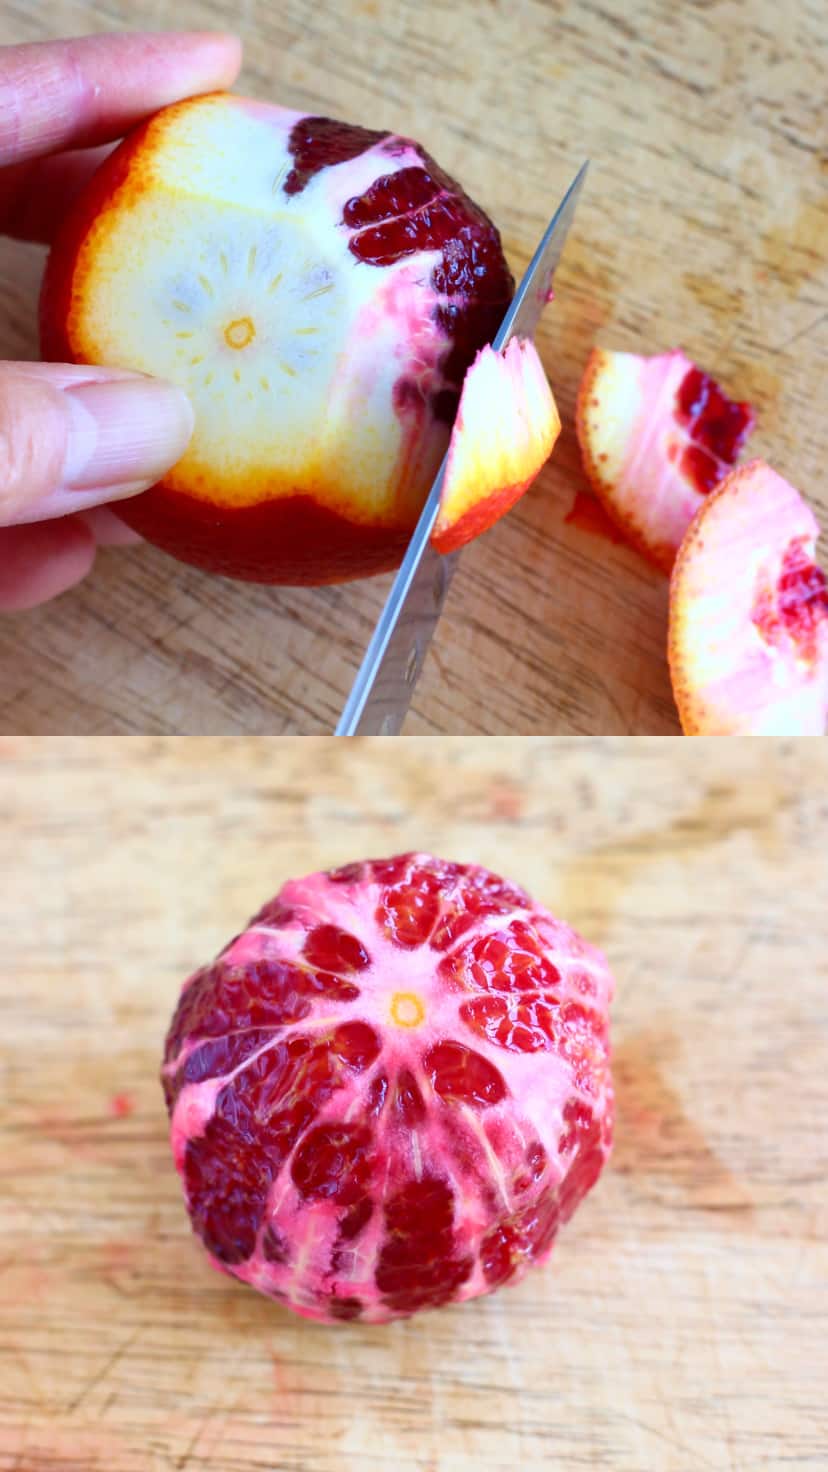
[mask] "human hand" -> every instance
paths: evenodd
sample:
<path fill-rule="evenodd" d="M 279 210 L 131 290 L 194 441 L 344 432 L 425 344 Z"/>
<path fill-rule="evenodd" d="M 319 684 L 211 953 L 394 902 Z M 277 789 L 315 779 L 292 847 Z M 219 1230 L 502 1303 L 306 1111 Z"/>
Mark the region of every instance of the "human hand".
<path fill-rule="evenodd" d="M 193 413 L 185 394 L 176 386 L 120 369 L 66 365 L 0 362 L 0 610 L 27 608 L 51 598 L 80 580 L 91 569 L 97 546 L 138 540 L 103 504 L 136 494 L 154 482 L 183 455 L 193 430 Z M 240 44 L 234 37 L 208 33 L 159 33 L 98 36 L 0 49 L 0 233 L 29 241 L 50 242 L 71 202 L 116 139 L 144 117 L 181 98 L 231 86 L 240 69 Z"/>

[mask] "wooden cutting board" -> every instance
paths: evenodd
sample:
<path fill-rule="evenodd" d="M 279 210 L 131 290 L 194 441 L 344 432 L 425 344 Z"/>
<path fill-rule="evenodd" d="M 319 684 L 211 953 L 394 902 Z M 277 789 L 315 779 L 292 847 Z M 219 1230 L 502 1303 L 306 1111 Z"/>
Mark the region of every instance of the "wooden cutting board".
<path fill-rule="evenodd" d="M 828 758 L 821 744 L 636 742 L 318 743 L 307 742 L 17 741 L 0 741 L 2 977 L 0 1051 L 0 1472 L 390 1472 L 505 1472 L 585 1468 L 609 1472 L 810 1472 L 828 1459 L 825 1377 L 828 1336 L 828 1037 L 825 999 L 828 980 Z M 611 1167 L 560 1238 L 551 1262 L 513 1290 L 383 1328 L 313 1326 L 212 1270 L 189 1228 L 170 1154 L 157 1070 L 163 1036 L 183 978 L 221 946 L 288 874 L 417 846 L 493 866 L 522 882 L 606 950 L 618 982 L 613 1024 L 619 1126 Z"/>
<path fill-rule="evenodd" d="M 760 415 L 753 446 L 803 489 L 828 526 L 826 393 L 828 350 L 824 112 L 828 10 L 810 0 L 678 5 L 669 0 L 572 4 L 559 0 L 348 0 L 143 3 L 119 0 L 57 0 L 38 5 L 7 2 L 0 13 L 0 43 L 124 26 L 235 27 L 246 41 L 242 91 L 418 136 L 498 221 L 513 270 L 520 275 L 552 210 L 585 157 L 593 159 L 589 181 L 538 342 L 565 421 L 553 459 L 521 507 L 464 555 L 406 727 L 411 733 L 668 733 L 678 730 L 665 665 L 667 582 L 630 551 L 593 532 L 572 424 L 576 387 L 592 344 L 648 353 L 682 345 L 737 396 L 752 399 Z M 207 577 L 146 548 L 102 554 L 91 579 L 55 604 L 0 625 L 0 728 L 8 732 L 306 733 L 332 730 L 390 582 L 387 577 L 327 590 L 261 589 Z M 35 304 L 42 252 L 0 243 L 0 356 L 35 356 Z"/>

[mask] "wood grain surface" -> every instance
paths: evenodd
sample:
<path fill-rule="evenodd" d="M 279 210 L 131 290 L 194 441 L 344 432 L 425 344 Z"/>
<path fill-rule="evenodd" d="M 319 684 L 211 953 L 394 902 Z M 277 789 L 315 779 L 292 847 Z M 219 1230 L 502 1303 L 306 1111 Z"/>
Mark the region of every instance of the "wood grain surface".
<path fill-rule="evenodd" d="M 751 398 L 760 414 L 753 447 L 800 487 L 828 526 L 826 392 L 828 352 L 824 103 L 828 10 L 816 0 L 689 0 L 644 0 L 635 6 L 612 0 L 320 0 L 238 0 L 6 0 L 0 11 L 0 41 L 11 42 L 122 27 L 235 27 L 245 40 L 241 91 L 417 136 L 495 217 L 516 274 L 522 272 L 547 219 L 584 157 L 592 158 L 592 173 L 538 341 L 565 420 L 554 458 L 520 508 L 465 554 L 405 729 L 413 733 L 668 733 L 678 730 L 665 663 L 666 582 L 631 551 L 585 529 L 577 512 L 584 487 L 572 425 L 575 390 L 592 344 L 651 353 L 681 344 L 736 395 Z M 208 577 L 145 547 L 101 554 L 92 578 L 55 604 L 0 625 L 0 729 L 7 732 L 302 733 L 331 731 L 389 585 L 388 577 L 328 590 L 262 589 Z M 36 356 L 35 305 L 42 252 L 0 242 L 0 357 Z"/>
<path fill-rule="evenodd" d="M 828 759 L 824 746 L 670 741 L 317 742 L 313 741 L 23 740 L 0 739 L 2 978 L 0 1052 L 0 1472 L 390 1472 L 505 1472 L 586 1468 L 609 1472 L 803 1472 L 827 1465 L 828 1073 L 827 960 Z M 213 1271 L 190 1231 L 170 1155 L 158 1071 L 162 1038 L 183 977 L 217 950 L 288 874 L 419 846 L 510 874 L 606 950 L 619 984 L 612 1028 L 619 1113 L 616 1149 L 605 1176 L 560 1238 L 550 1265 L 496 1296 L 385 1327 L 316 1327 Z"/>

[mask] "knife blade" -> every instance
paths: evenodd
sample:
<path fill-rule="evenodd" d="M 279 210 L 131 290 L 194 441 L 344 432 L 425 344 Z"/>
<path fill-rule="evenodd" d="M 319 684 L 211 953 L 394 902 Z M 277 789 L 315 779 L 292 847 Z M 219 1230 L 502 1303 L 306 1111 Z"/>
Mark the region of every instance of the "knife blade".
<path fill-rule="evenodd" d="M 406 552 L 378 620 L 334 734 L 339 735 L 399 735 L 460 554 L 441 555 L 431 546 L 430 537 L 437 516 L 448 455 L 443 459 Z M 588 161 L 583 164 L 553 216 L 518 287 L 491 347 L 500 351 L 514 335 L 533 338 L 546 303 L 551 299 L 551 283 L 563 250 L 588 167 Z"/>

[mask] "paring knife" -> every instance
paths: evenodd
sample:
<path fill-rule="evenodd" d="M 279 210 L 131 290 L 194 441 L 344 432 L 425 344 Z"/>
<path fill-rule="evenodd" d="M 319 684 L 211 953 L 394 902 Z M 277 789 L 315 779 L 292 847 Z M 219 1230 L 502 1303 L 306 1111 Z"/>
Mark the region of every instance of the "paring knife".
<path fill-rule="evenodd" d="M 409 707 L 411 696 L 441 612 L 460 553 L 439 555 L 430 544 L 430 535 L 437 516 L 447 457 L 443 458 L 410 543 L 382 611 L 336 729 L 336 735 L 398 735 Z M 552 277 L 559 262 L 589 164 L 585 161 L 547 227 L 491 347 L 501 350 L 513 336 L 533 337 L 545 305 L 550 300 Z"/>

